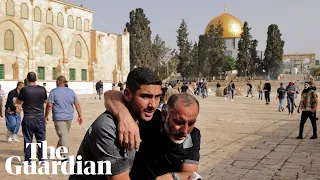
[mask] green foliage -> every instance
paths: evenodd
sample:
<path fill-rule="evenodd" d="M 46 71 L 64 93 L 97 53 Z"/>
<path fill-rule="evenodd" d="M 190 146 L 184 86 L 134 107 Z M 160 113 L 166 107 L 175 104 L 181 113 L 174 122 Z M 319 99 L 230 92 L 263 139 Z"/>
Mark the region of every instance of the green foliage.
<path fill-rule="evenodd" d="M 236 61 L 233 57 L 229 56 L 227 56 L 227 59 L 225 64 L 224 65 L 223 70 L 226 71 L 230 71 L 235 70 L 236 66 Z"/>
<path fill-rule="evenodd" d="M 168 54 L 170 50 L 166 45 L 164 41 L 160 38 L 159 34 L 157 34 L 153 42 L 152 47 L 152 55 L 154 64 L 153 65 L 153 70 L 159 75 L 160 72 L 163 67 L 162 64 L 166 64 L 163 62 L 168 61 Z"/>
<path fill-rule="evenodd" d="M 319 71 L 320 73 L 320 67 L 318 66 L 319 67 L 314 67 L 310 68 L 309 73 L 311 74 L 309 75 L 316 76 Z"/>
<path fill-rule="evenodd" d="M 222 39 L 223 32 L 223 28 L 221 22 L 215 27 L 211 25 L 206 35 L 202 36 L 199 37 L 199 65 L 201 74 L 206 77 L 210 77 L 218 75 L 225 72 L 225 67 L 228 62 L 225 53 L 225 43 L 223 37 Z"/>
<path fill-rule="evenodd" d="M 256 75 L 261 76 L 259 75 L 263 75 L 263 71 L 264 65 L 262 59 L 258 56 L 257 51 L 258 41 L 255 39 L 251 41 L 250 50 L 249 48 L 251 59 L 251 61 L 252 63 L 250 72 L 252 72 Z"/>
<path fill-rule="evenodd" d="M 238 76 L 246 76 L 251 75 L 253 74 L 252 69 L 252 59 L 250 54 L 250 50 L 251 42 L 252 37 L 250 33 L 251 27 L 250 29 L 247 22 L 244 22 L 243 31 L 241 35 L 240 39 L 238 43 L 238 51 L 236 68 L 238 72 Z"/>
<path fill-rule="evenodd" d="M 282 35 L 279 30 L 278 25 L 274 24 L 271 24 L 268 28 L 267 36 L 268 34 L 267 40 L 266 51 L 265 49 L 264 57 L 265 69 L 269 77 L 275 78 L 281 73 L 283 66 L 282 58 L 283 56 L 283 48 L 285 43 L 281 38 Z"/>
<path fill-rule="evenodd" d="M 177 67 L 177 71 L 180 73 L 183 78 L 188 78 L 191 74 L 190 75 L 190 70 L 192 63 L 192 55 L 191 50 L 192 52 L 192 46 L 191 42 L 188 41 L 188 35 L 189 35 L 186 22 L 185 22 L 183 18 L 182 21 L 178 30 L 177 31 L 177 44 L 179 51 L 178 60 L 179 58 L 179 63 Z"/>
<path fill-rule="evenodd" d="M 143 9 L 139 8 L 137 8 L 137 9 L 130 12 L 129 17 L 130 18 L 130 22 L 126 23 L 126 27 L 128 31 L 130 34 L 130 67 L 132 70 L 135 66 L 140 67 L 142 66 L 155 68 L 155 67 L 152 56 L 152 48 L 151 35 L 150 22 L 144 13 Z"/>

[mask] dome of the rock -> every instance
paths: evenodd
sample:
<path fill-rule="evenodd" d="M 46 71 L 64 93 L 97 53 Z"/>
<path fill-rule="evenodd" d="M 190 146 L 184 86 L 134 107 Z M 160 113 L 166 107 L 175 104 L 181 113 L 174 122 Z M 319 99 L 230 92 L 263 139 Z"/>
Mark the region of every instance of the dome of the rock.
<path fill-rule="evenodd" d="M 206 28 L 205 32 L 206 34 L 209 30 L 211 25 L 213 25 L 215 28 L 219 21 L 223 24 L 222 25 L 224 30 L 223 35 L 224 38 L 240 38 L 241 32 L 242 34 L 242 29 L 243 25 L 242 25 L 241 21 L 232 15 L 225 12 L 224 13 L 217 16 L 209 22 L 209 23 Z"/>

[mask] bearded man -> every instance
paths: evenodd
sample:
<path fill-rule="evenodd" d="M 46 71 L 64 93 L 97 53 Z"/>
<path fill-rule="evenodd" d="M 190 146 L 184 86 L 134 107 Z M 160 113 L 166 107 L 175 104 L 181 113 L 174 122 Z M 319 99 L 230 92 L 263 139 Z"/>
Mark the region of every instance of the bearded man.
<path fill-rule="evenodd" d="M 130 180 L 142 180 L 181 179 L 188 179 L 197 172 L 200 155 L 200 139 L 201 137 L 200 130 L 195 127 L 196 120 L 199 112 L 199 102 L 191 95 L 186 93 L 172 94 L 168 100 L 167 105 L 162 111 L 156 110 L 151 121 L 139 121 L 139 126 L 141 141 L 140 149 L 136 154 L 132 168 L 130 172 Z M 121 94 L 115 92 L 109 91 L 105 93 L 105 103 L 106 107 L 115 117 L 124 120 L 122 121 L 128 120 L 131 115 L 123 103 L 121 103 Z"/>

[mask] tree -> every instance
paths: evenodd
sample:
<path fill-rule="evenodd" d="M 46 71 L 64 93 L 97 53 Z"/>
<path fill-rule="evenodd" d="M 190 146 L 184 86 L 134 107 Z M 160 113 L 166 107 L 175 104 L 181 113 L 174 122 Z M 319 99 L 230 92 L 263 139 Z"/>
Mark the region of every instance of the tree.
<path fill-rule="evenodd" d="M 257 51 L 258 41 L 255 39 L 251 41 L 250 48 L 250 55 L 252 62 L 251 68 L 250 71 L 251 72 L 255 75 L 262 75 L 263 70 L 264 66 L 263 68 L 263 62 L 262 60 L 258 55 Z"/>
<path fill-rule="evenodd" d="M 264 55 L 264 59 L 265 69 L 268 75 L 268 77 L 276 78 L 281 72 L 283 65 L 282 59 L 283 55 L 283 48 L 285 43 L 281 38 L 282 35 L 279 30 L 278 25 L 274 24 L 272 24 L 268 27 L 267 38 L 267 43 Z"/>
<path fill-rule="evenodd" d="M 154 71 L 159 75 L 160 70 L 164 67 L 161 67 L 162 64 L 165 64 L 165 61 L 168 61 L 167 57 L 170 50 L 166 45 L 164 41 L 160 38 L 159 34 L 157 34 L 153 42 L 152 47 L 152 55 L 154 63 L 153 68 Z"/>
<path fill-rule="evenodd" d="M 191 77 L 198 77 L 200 71 L 199 66 L 199 51 L 198 44 L 199 43 L 195 42 L 192 49 L 191 54 L 191 62 L 189 66 Z"/>
<path fill-rule="evenodd" d="M 191 52 L 192 46 L 190 42 L 188 40 L 188 35 L 189 35 L 186 22 L 185 22 L 183 18 L 182 21 L 178 30 L 177 31 L 177 44 L 179 51 L 178 60 L 179 58 L 179 63 L 177 69 L 177 70 L 181 75 L 183 78 L 183 79 L 190 76 L 190 71 L 187 70 L 190 69 L 191 60 L 192 60 Z"/>
<path fill-rule="evenodd" d="M 252 60 L 251 58 L 249 48 L 250 50 L 251 41 L 252 37 L 250 33 L 251 27 L 250 29 L 247 22 L 244 22 L 243 31 L 241 34 L 240 41 L 239 39 L 238 46 L 238 51 L 236 68 L 238 72 L 238 76 L 245 76 L 252 75 L 252 72 L 249 70 L 252 70 Z"/>
<path fill-rule="evenodd" d="M 230 71 L 235 70 L 236 66 L 236 60 L 231 56 L 227 56 L 227 59 L 225 65 L 224 63 L 223 71 Z"/>
<path fill-rule="evenodd" d="M 142 66 L 155 68 L 154 67 L 154 65 L 152 55 L 152 51 L 151 32 L 150 25 L 149 27 L 150 22 L 144 13 L 143 9 L 139 8 L 135 10 L 131 11 L 129 15 L 130 20 L 131 21 L 126 23 L 126 28 L 130 34 L 130 67 L 132 70 L 135 66 L 140 67 Z"/>
<path fill-rule="evenodd" d="M 205 74 L 210 77 L 214 76 L 219 75 L 224 72 L 224 66 L 227 60 L 225 53 L 225 45 L 223 37 L 222 39 L 223 32 L 223 28 L 221 22 L 220 23 L 219 22 L 215 28 L 212 24 L 210 27 L 207 33 L 206 34 L 205 40 L 201 39 L 202 43 L 201 46 L 206 49 L 201 51 L 200 57 L 205 56 L 205 61 L 203 64 L 203 68 L 204 74 Z"/>

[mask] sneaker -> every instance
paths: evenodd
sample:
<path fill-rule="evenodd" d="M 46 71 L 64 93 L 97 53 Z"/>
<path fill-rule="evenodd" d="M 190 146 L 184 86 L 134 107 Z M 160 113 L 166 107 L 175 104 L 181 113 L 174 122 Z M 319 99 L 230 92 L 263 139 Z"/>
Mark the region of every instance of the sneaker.
<path fill-rule="evenodd" d="M 303 137 L 301 136 L 297 136 L 296 139 L 303 139 Z"/>
<path fill-rule="evenodd" d="M 41 161 L 39 161 L 39 165 L 44 166 L 45 166 L 45 161 L 43 160 Z"/>
<path fill-rule="evenodd" d="M 10 136 L 7 138 L 7 142 L 10 143 L 13 141 L 12 136 Z"/>
<path fill-rule="evenodd" d="M 32 163 L 30 161 L 23 161 L 22 164 L 23 165 L 27 162 L 27 166 L 30 167 L 32 167 Z"/>
<path fill-rule="evenodd" d="M 7 130 L 6 136 L 6 140 L 7 139 L 13 135 L 11 132 L 12 131 Z"/>
<path fill-rule="evenodd" d="M 21 142 L 18 138 L 17 134 L 15 134 L 12 136 L 12 140 L 15 142 Z"/>

